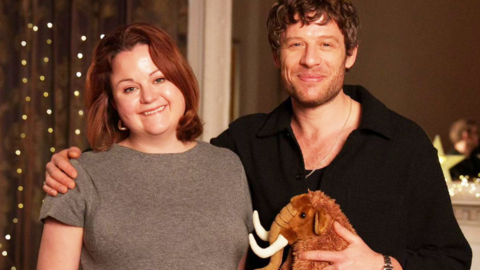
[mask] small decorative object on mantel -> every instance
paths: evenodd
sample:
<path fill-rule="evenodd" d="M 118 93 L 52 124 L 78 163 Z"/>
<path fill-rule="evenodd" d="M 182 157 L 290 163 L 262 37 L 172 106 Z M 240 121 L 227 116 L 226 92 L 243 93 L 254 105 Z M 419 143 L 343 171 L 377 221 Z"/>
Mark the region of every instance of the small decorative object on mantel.
<path fill-rule="evenodd" d="M 449 170 L 457 164 L 466 158 L 464 155 L 445 155 L 441 141 L 440 136 L 436 135 L 433 142 L 434 147 L 437 149 L 440 162 L 445 179 L 447 183 L 451 183 L 452 181 L 451 175 Z"/>

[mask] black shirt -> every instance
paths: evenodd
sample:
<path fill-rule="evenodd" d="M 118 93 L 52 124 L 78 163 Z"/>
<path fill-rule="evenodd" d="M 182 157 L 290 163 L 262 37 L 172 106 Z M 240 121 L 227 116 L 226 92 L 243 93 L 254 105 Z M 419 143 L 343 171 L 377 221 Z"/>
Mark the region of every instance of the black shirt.
<path fill-rule="evenodd" d="M 318 190 L 320 189 L 321 179 L 323 178 L 324 170 L 325 172 L 326 168 L 321 168 L 323 169 L 318 169 L 313 172 L 309 177 L 305 179 L 306 184 L 308 189 L 312 191 Z M 305 171 L 304 175 L 307 176 L 310 172 L 311 174 L 311 170 L 305 170 Z"/>
<path fill-rule="evenodd" d="M 361 86 L 344 86 L 344 92 L 362 105 L 361 125 L 350 134 L 342 150 L 324 171 L 320 184 L 320 189 L 336 200 L 360 236 L 372 250 L 395 257 L 405 269 L 469 269 L 471 262 L 471 250 L 454 217 L 450 199 L 440 166 L 437 153 L 426 134 L 418 125 L 388 109 Z M 252 197 L 253 208 L 259 211 L 260 221 L 265 228 L 269 228 L 276 215 L 289 201 L 291 197 L 307 192 L 311 185 L 305 178 L 305 168 L 302 153 L 290 126 L 292 115 L 292 106 L 289 98 L 270 114 L 256 114 L 243 117 L 230 124 L 229 129 L 210 141 L 215 145 L 228 148 L 238 154 L 245 168 Z M 268 260 L 260 259 L 250 250 L 247 259 L 247 269 L 259 268 L 268 264 Z"/>

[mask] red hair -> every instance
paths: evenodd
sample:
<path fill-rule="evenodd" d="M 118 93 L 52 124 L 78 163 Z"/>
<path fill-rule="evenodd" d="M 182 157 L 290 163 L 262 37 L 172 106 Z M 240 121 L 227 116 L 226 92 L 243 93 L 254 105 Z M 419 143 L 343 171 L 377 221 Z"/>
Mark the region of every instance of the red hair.
<path fill-rule="evenodd" d="M 88 71 L 86 82 L 85 100 L 87 112 L 87 138 L 92 148 L 96 151 L 106 151 L 113 144 L 121 141 L 129 136 L 129 131 L 119 131 L 117 124 L 120 119 L 118 113 L 112 104 L 113 98 L 110 77 L 112 70 L 112 62 L 116 55 L 123 51 L 130 51 L 138 44 L 145 44 L 149 46 L 149 52 L 153 62 L 164 75 L 166 79 L 173 83 L 182 93 L 185 100 L 185 111 L 178 124 L 176 136 L 181 141 L 192 141 L 202 134 L 203 126 L 198 115 L 199 101 L 199 89 L 197 81 L 188 63 L 182 55 L 172 39 L 162 30 L 152 25 L 144 23 L 136 23 L 124 27 L 104 37 L 96 46 L 91 64 Z"/>

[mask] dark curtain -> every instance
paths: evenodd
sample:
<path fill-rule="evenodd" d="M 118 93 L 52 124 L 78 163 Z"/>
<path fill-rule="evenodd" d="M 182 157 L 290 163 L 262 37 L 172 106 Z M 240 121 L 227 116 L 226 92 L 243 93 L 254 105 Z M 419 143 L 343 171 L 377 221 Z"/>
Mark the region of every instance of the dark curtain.
<path fill-rule="evenodd" d="M 182 52 L 186 55 L 188 8 L 188 0 L 4 0 L 0 1 L 0 155 L 0 269 L 35 269 L 43 225 L 37 219 L 44 195 L 42 188 L 46 164 L 53 153 L 71 146 L 77 146 L 82 149 L 89 148 L 85 136 L 83 95 L 84 81 L 91 57 L 92 50 L 103 34 L 108 33 L 119 26 L 134 22 L 147 22 L 152 23 L 166 30 L 176 41 Z"/>

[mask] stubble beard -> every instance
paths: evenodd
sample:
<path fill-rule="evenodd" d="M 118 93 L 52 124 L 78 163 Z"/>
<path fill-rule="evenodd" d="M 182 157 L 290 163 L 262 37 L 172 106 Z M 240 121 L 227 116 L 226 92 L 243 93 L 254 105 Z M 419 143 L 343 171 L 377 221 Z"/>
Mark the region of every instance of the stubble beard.
<path fill-rule="evenodd" d="M 328 103 L 332 100 L 342 91 L 345 75 L 345 69 L 341 68 L 331 75 L 331 80 L 324 85 L 318 84 L 312 87 L 306 87 L 309 88 L 316 88 L 314 89 L 301 89 L 305 86 L 296 86 L 290 83 L 286 83 L 284 75 L 282 78 L 283 83 L 287 93 L 298 105 L 304 108 L 315 108 Z M 313 95 L 312 95 L 311 91 L 314 91 Z"/>

